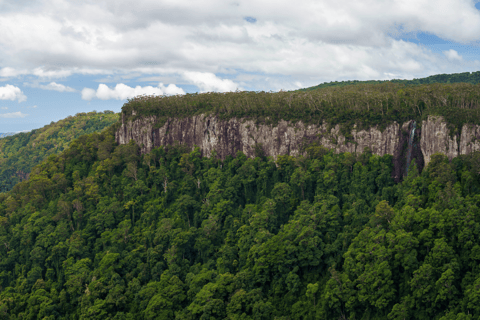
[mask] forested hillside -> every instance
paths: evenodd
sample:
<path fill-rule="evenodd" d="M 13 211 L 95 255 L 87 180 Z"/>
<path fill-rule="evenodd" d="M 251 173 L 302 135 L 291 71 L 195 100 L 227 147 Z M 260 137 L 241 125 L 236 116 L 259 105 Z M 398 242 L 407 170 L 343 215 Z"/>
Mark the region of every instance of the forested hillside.
<path fill-rule="evenodd" d="M 118 121 L 118 115 L 111 111 L 104 112 L 98 112 L 80 113 L 57 122 L 53 122 L 45 127 L 27 132 L 20 133 L 0 139 L 0 192 L 7 191 L 11 189 L 15 184 L 27 178 L 32 168 L 48 157 L 49 155 L 58 153 L 64 150 L 69 144 L 73 140 L 82 135 L 100 131 Z"/>
<path fill-rule="evenodd" d="M 390 80 L 369 80 L 363 81 L 355 80 L 327 82 L 323 83 L 319 85 L 307 88 L 301 89 L 299 91 L 308 91 L 315 90 L 323 88 L 332 87 L 341 87 L 350 85 L 367 84 L 393 83 L 402 84 L 406 86 L 416 86 L 424 84 L 445 83 L 447 84 L 452 83 L 465 83 L 476 84 L 480 83 L 480 71 L 475 72 L 468 72 L 453 74 L 443 74 L 433 75 L 428 77 L 409 80 L 394 79 Z"/>
<path fill-rule="evenodd" d="M 212 156 L 202 158 L 198 149 L 191 151 L 180 145 L 154 149 L 151 153 L 140 156 L 136 144 L 116 145 L 113 127 L 105 131 L 81 136 L 59 155 L 53 155 L 33 169 L 29 179 L 18 184 L 9 192 L 0 195 L 0 317 L 7 319 L 441 319 L 478 319 L 480 315 L 480 183 L 480 154 L 457 157 L 451 163 L 443 155 L 435 155 L 427 167 L 419 174 L 413 162 L 407 178 L 400 184 L 393 183 L 391 156 L 378 157 L 366 151 L 362 154 L 335 154 L 317 146 L 310 146 L 305 157 L 280 156 L 276 161 L 262 156 L 249 160 L 241 153 L 221 161 Z"/>

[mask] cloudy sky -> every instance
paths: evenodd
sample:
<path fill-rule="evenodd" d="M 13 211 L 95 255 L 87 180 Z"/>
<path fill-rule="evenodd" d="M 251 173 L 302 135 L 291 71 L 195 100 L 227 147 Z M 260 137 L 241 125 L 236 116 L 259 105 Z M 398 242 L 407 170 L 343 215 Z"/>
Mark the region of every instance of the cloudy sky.
<path fill-rule="evenodd" d="M 443 73 L 455 73 L 480 70 L 480 0 L 287 0 L 135 0 L 71 0 L 0 0 L 0 132 L 30 130 L 80 112 L 111 110 L 119 112 L 126 99 L 141 94 L 180 94 L 192 92 L 250 90 L 289 90 L 337 80 L 410 79 Z"/>

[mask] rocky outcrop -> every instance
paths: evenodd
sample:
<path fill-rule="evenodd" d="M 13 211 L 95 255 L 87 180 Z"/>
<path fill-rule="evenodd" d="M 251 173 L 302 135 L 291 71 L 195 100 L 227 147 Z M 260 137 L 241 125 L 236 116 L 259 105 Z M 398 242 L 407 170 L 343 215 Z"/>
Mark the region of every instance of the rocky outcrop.
<path fill-rule="evenodd" d="M 460 134 L 450 134 L 447 124 L 441 116 L 429 116 L 428 120 L 422 122 L 421 149 L 426 163 L 430 162 L 430 157 L 435 153 L 441 153 L 446 155 L 450 160 L 460 155 L 465 155 L 476 151 L 480 151 L 480 126 L 476 125 L 468 124 L 463 125 Z"/>
<path fill-rule="evenodd" d="M 425 163 L 429 163 L 431 156 L 435 153 L 443 153 L 450 159 L 458 156 L 459 152 L 457 136 L 450 137 L 446 122 L 440 117 L 430 116 L 427 121 L 422 121 L 421 149 L 424 157 Z"/>
<path fill-rule="evenodd" d="M 116 134 L 116 141 L 120 144 L 125 144 L 133 139 L 141 148 L 141 153 L 148 153 L 152 148 L 172 144 L 176 141 L 183 144 L 200 147 L 203 155 L 209 156 L 214 149 L 220 158 L 224 158 L 228 155 L 235 155 L 238 150 L 249 156 L 254 156 L 256 148 L 261 146 L 265 155 L 275 157 L 286 154 L 295 156 L 301 154 L 305 144 L 314 141 L 319 141 L 322 145 L 339 153 L 344 152 L 359 153 L 367 147 L 375 154 L 381 156 L 388 154 L 393 155 L 395 170 L 394 175 L 399 180 L 408 168 L 407 158 L 415 161 L 420 169 L 429 162 L 432 154 L 439 152 L 447 155 L 450 159 L 461 154 L 466 154 L 480 149 L 480 126 L 464 126 L 460 135 L 451 137 L 445 121 L 440 117 L 430 117 L 420 125 L 411 121 L 401 124 L 395 122 L 382 131 L 375 127 L 365 130 L 358 130 L 354 127 L 351 133 L 352 137 L 349 141 L 341 134 L 339 125 L 329 129 L 327 124 L 309 125 L 299 122 L 280 121 L 277 125 L 256 125 L 253 120 L 237 119 L 222 120 L 212 115 L 200 115 L 181 119 L 177 118 L 170 119 L 163 125 L 156 128 L 156 117 L 152 116 L 125 122 L 123 116 L 121 125 Z"/>
<path fill-rule="evenodd" d="M 461 132 L 459 148 L 459 154 L 468 154 L 472 152 L 480 150 L 480 126 L 476 125 L 464 125 Z"/>

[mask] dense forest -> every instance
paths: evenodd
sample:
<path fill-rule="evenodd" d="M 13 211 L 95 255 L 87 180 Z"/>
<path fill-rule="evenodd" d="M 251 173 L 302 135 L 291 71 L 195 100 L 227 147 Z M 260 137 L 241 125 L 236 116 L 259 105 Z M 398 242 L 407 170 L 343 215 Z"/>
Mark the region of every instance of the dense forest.
<path fill-rule="evenodd" d="M 390 80 L 371 80 L 361 81 L 357 80 L 339 81 L 326 82 L 319 85 L 307 88 L 301 89 L 299 91 L 308 91 L 315 90 L 328 87 L 339 87 L 351 85 L 366 84 L 394 83 L 403 84 L 407 86 L 415 86 L 423 84 L 446 83 L 461 83 L 480 84 L 480 71 L 475 72 L 468 72 L 453 74 L 443 74 L 433 75 L 428 77 L 409 80 L 394 79 Z"/>
<path fill-rule="evenodd" d="M 118 121 L 118 115 L 111 111 L 100 112 L 78 113 L 74 116 L 70 116 L 57 122 L 53 122 L 45 127 L 27 132 L 18 133 L 0 139 L 0 192 L 9 190 L 18 182 L 26 179 L 34 166 L 40 163 L 50 155 L 58 153 L 66 149 L 70 142 L 82 135 L 100 131 Z"/>
<path fill-rule="evenodd" d="M 397 185 L 392 181 L 392 156 L 379 157 L 366 150 L 361 154 L 337 154 L 318 146 L 310 145 L 305 156 L 295 158 L 290 156 L 246 158 L 241 152 L 222 161 L 214 156 L 201 158 L 198 148 L 192 150 L 180 145 L 154 149 L 150 154 L 140 155 L 136 144 L 115 145 L 113 126 L 101 132 L 81 136 L 60 154 L 53 154 L 33 169 L 28 180 L 18 183 L 10 192 L 0 194 L 0 318 L 5 319 L 440 319 L 479 319 L 480 307 L 480 154 L 473 154 L 449 160 L 443 155 L 434 155 L 428 166 L 420 173 L 413 162 L 405 180 Z"/>

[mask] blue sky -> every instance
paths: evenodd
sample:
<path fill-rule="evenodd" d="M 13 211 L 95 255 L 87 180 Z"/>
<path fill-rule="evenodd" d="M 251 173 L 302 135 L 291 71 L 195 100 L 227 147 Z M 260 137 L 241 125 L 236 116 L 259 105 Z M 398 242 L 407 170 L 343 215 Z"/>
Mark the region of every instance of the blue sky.
<path fill-rule="evenodd" d="M 327 81 L 385 79 L 413 79 L 441 73 L 455 73 L 480 70 L 480 2 L 471 0 L 367 0 L 353 1 L 321 0 L 277 1 L 247 0 L 207 0 L 201 1 L 173 0 L 89 0 L 77 1 L 55 0 L 0 0 L 0 120 L 0 132 L 14 132 L 33 129 L 81 112 L 112 110 L 118 113 L 127 98 L 140 94 L 181 94 L 193 92 L 248 90 L 288 90 L 311 86 Z"/>

